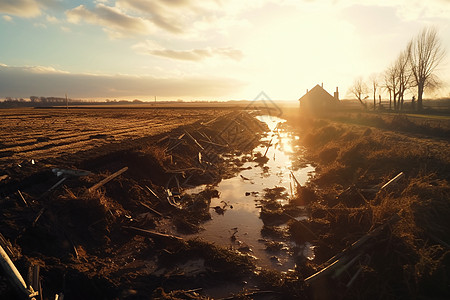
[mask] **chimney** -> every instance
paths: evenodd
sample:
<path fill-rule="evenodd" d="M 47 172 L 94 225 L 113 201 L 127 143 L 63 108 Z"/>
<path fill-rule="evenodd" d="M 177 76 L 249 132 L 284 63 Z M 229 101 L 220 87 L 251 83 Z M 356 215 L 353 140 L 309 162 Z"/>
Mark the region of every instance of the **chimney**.
<path fill-rule="evenodd" d="M 322 81 L 321 86 L 323 89 L 323 83 Z"/>
<path fill-rule="evenodd" d="M 307 90 L 306 88 L 306 95 L 309 91 L 308 88 Z"/>
<path fill-rule="evenodd" d="M 336 87 L 336 91 L 334 93 L 334 98 L 337 100 L 339 100 L 339 96 L 338 87 Z"/>

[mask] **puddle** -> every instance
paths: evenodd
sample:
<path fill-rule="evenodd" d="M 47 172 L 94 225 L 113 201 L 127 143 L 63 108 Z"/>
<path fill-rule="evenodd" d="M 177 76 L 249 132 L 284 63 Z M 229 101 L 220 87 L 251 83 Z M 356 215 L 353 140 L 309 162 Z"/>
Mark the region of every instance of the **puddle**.
<path fill-rule="evenodd" d="M 260 211 L 258 199 L 262 199 L 265 188 L 284 187 L 286 192 L 291 196 L 294 183 L 291 177 L 291 171 L 300 184 L 304 185 L 315 168 L 311 165 L 298 169 L 293 169 L 292 163 L 293 155 L 301 155 L 301 149 L 295 149 L 293 141 L 299 138 L 291 132 L 279 128 L 279 124 L 286 120 L 271 116 L 259 116 L 258 119 L 266 123 L 270 130 L 261 140 L 261 144 L 253 150 L 251 154 L 244 154 L 237 158 L 246 160 L 266 156 L 268 160 L 265 164 L 252 161 L 244 162 L 241 167 L 242 171 L 235 177 L 221 181 L 215 188 L 220 192 L 220 198 L 213 198 L 210 205 L 211 209 L 212 220 L 206 222 L 203 226 L 205 230 L 197 234 L 188 237 L 198 236 L 205 240 L 225 247 L 232 248 L 256 257 L 258 266 L 285 271 L 294 268 L 295 265 L 290 248 L 296 247 L 308 257 L 313 256 L 307 248 L 311 248 L 304 245 L 298 247 L 286 241 L 277 240 L 289 244 L 275 252 L 266 251 L 266 245 L 273 240 L 262 235 L 263 222 L 259 217 Z M 189 193 L 195 193 L 202 190 L 205 186 L 185 191 Z M 281 200 L 281 204 L 287 203 L 288 200 Z M 269 142 L 271 146 L 267 148 Z"/>

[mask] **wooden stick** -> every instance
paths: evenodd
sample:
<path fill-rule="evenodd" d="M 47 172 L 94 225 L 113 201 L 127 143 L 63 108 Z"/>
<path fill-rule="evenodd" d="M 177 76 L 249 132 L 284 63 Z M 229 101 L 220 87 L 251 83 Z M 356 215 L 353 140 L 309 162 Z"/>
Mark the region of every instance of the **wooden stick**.
<path fill-rule="evenodd" d="M 37 216 L 33 222 L 32 225 L 32 227 L 35 227 L 36 224 L 44 212 L 46 208 L 44 206 L 39 212 Z"/>
<path fill-rule="evenodd" d="M 291 198 L 295 197 L 293 195 L 292 183 L 290 180 L 289 184 L 290 188 L 290 194 Z"/>
<path fill-rule="evenodd" d="M 271 139 L 267 147 L 263 157 L 266 157 L 266 155 L 268 151 L 272 144 L 271 144 L 273 139 Z"/>
<path fill-rule="evenodd" d="M 157 194 L 151 189 L 146 185 L 145 186 L 150 193 L 154 196 L 161 202 L 163 202 Z"/>
<path fill-rule="evenodd" d="M 36 291 L 38 294 L 38 299 L 42 300 L 43 299 L 42 294 L 42 288 L 40 278 L 40 266 L 38 265 L 34 265 L 32 268 L 32 276 L 30 284 L 34 291 Z"/>
<path fill-rule="evenodd" d="M 212 141 L 209 136 L 208 136 L 204 133 L 199 130 L 195 131 L 197 132 L 202 136 L 206 138 L 209 142 L 213 142 Z"/>
<path fill-rule="evenodd" d="M 123 173 L 128 170 L 128 167 L 125 167 L 116 172 L 104 179 L 99 182 L 88 189 L 89 192 L 95 191 L 97 189 Z"/>
<path fill-rule="evenodd" d="M 67 233 L 68 232 L 63 231 L 64 234 L 66 238 L 69 242 L 71 245 L 76 259 L 79 259 L 79 256 L 76 246 L 73 241 L 69 236 Z"/>
<path fill-rule="evenodd" d="M 205 126 L 205 127 L 214 122 L 220 117 L 222 116 L 218 116 L 218 117 L 212 119 L 207 122 L 201 124 L 204 126 Z"/>
<path fill-rule="evenodd" d="M 198 140 L 201 142 L 213 145 L 214 146 L 222 147 L 225 148 L 229 146 L 227 145 L 219 144 L 214 142 L 203 140 Z"/>
<path fill-rule="evenodd" d="M 15 256 L 13 252 L 11 243 L 0 233 L 0 246 L 2 246 L 9 256 Z"/>
<path fill-rule="evenodd" d="M 388 221 L 372 230 L 351 245 L 343 250 L 339 253 L 324 263 L 329 265 L 318 272 L 312 275 L 305 279 L 305 283 L 309 284 L 318 279 L 324 276 L 329 274 L 335 270 L 340 266 L 348 262 L 350 259 L 352 252 L 354 255 L 356 250 L 361 251 L 361 247 L 369 240 L 375 237 L 381 233 L 384 229 L 388 225 L 399 220 L 399 215 L 395 215 L 388 220 Z M 358 255 L 358 253 L 355 254 Z"/>
<path fill-rule="evenodd" d="M 161 138 L 157 141 L 156 142 L 157 144 L 169 138 L 169 136 L 167 135 Z"/>
<path fill-rule="evenodd" d="M 27 202 L 23 196 L 20 190 L 18 190 L 18 193 L 21 199 L 25 205 L 26 206 L 28 206 L 28 203 Z"/>
<path fill-rule="evenodd" d="M 391 185 L 395 183 L 401 179 L 404 175 L 404 174 L 405 173 L 401 172 L 385 184 L 380 188 L 380 191 L 385 189 L 389 187 Z"/>
<path fill-rule="evenodd" d="M 122 226 L 122 228 L 129 229 L 130 229 L 137 232 L 142 235 L 147 235 L 151 237 L 156 237 L 163 238 L 180 241 L 183 241 L 183 239 L 179 237 L 172 235 L 164 234 L 149 230 L 147 230 L 131 226 Z"/>
<path fill-rule="evenodd" d="M 162 217 L 164 216 L 159 212 L 152 208 L 146 204 L 142 202 L 139 202 L 140 204 L 154 213 Z"/>
<path fill-rule="evenodd" d="M 201 148 L 203 151 L 204 149 L 204 147 L 198 143 L 198 142 L 191 134 L 186 131 L 184 132 L 193 140 L 195 144 Z"/>
<path fill-rule="evenodd" d="M 292 171 L 290 171 L 290 172 L 292 176 L 292 177 L 297 185 L 297 186 L 301 187 L 302 186 L 298 181 L 294 175 Z"/>
<path fill-rule="evenodd" d="M 39 200 L 45 197 L 46 196 L 57 187 L 63 183 L 67 178 L 68 177 L 64 177 L 60 180 L 45 192 L 40 196 L 39 196 L 37 200 Z"/>
<path fill-rule="evenodd" d="M 164 170 L 168 173 L 183 173 L 187 171 L 198 171 L 205 172 L 205 169 L 203 169 L 195 167 L 188 167 L 190 168 L 179 169 L 175 170 L 169 169 L 168 168 Z"/>
<path fill-rule="evenodd" d="M 6 275 L 13 286 L 21 296 L 21 298 L 26 299 L 30 298 L 36 294 L 28 290 L 25 282 L 23 278 L 9 257 L 2 247 L 0 245 L 0 265 L 4 271 L 5 275 Z"/>
<path fill-rule="evenodd" d="M 55 300 L 64 300 L 64 295 L 61 291 L 61 293 L 55 295 Z"/>
<path fill-rule="evenodd" d="M 183 140 L 182 140 L 178 142 L 173 146 L 171 147 L 166 150 L 168 152 L 174 149 L 184 142 Z"/>

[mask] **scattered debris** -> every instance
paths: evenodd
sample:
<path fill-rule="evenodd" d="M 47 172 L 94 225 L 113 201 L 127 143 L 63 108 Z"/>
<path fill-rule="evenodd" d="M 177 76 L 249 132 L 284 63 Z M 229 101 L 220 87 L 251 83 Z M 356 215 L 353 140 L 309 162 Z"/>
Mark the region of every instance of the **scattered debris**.
<path fill-rule="evenodd" d="M 91 174 L 91 172 L 83 170 L 67 169 L 54 168 L 53 167 L 52 172 L 55 173 L 58 177 L 62 175 L 67 176 L 74 176 L 76 177 L 87 176 Z"/>
<path fill-rule="evenodd" d="M 162 238 L 172 240 L 181 241 L 179 242 L 183 241 L 183 239 L 179 237 L 172 235 L 160 233 L 154 231 L 138 228 L 131 226 L 123 226 L 124 229 L 129 229 L 142 235 L 146 235 L 152 237 Z"/>
<path fill-rule="evenodd" d="M 326 267 L 305 279 L 305 283 L 311 284 L 325 276 L 328 276 L 333 279 L 338 277 L 351 266 L 361 257 L 365 255 L 367 250 L 370 250 L 374 245 L 367 242 L 377 242 L 375 238 L 379 236 L 386 227 L 396 222 L 400 219 L 398 215 L 395 215 L 383 224 L 372 230 L 348 247 L 336 255 L 331 258 L 325 263 Z M 351 286 L 353 279 L 352 280 L 346 285 Z M 354 277 L 359 274 L 359 270 Z"/>
<path fill-rule="evenodd" d="M 243 180 L 250 181 L 252 180 L 248 178 L 243 176 L 244 175 L 240 175 L 240 176 Z"/>
<path fill-rule="evenodd" d="M 0 265 L 2 268 L 8 279 L 16 290 L 18 294 L 23 299 L 30 299 L 38 295 L 38 291 L 34 291 L 32 287 L 27 287 L 27 286 L 23 278 L 7 254 L 4 249 L 0 245 Z"/>
<path fill-rule="evenodd" d="M 100 187 L 107 183 L 113 179 L 117 177 L 123 173 L 128 170 L 128 167 L 125 167 L 112 174 L 106 178 L 102 180 L 96 184 L 92 186 L 88 189 L 89 192 L 93 192 L 94 191 Z"/>
<path fill-rule="evenodd" d="M 156 210 L 152 208 L 146 204 L 142 202 L 140 202 L 140 204 L 152 212 L 161 217 L 163 217 L 163 215 L 159 212 Z"/>
<path fill-rule="evenodd" d="M 23 196 L 20 190 L 17 190 L 18 193 L 20 198 L 24 204 L 25 206 L 29 206 L 28 203 Z"/>
<path fill-rule="evenodd" d="M 395 176 L 395 177 L 390 180 L 380 188 L 380 191 L 386 190 L 387 189 L 404 177 L 405 174 L 402 172 L 401 172 Z"/>

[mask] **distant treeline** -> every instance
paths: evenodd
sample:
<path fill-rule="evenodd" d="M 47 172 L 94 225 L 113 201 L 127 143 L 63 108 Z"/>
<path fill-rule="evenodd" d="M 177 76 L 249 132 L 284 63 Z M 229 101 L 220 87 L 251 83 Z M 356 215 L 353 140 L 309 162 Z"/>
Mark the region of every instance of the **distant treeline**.
<path fill-rule="evenodd" d="M 83 100 L 77 99 L 69 99 L 58 97 L 44 97 L 32 96 L 28 99 L 7 97 L 3 100 L 0 99 L 0 108 L 28 107 L 58 106 L 75 105 L 93 105 L 116 104 L 138 104 L 145 102 L 137 99 L 133 100 L 109 100 L 109 99 L 102 101 Z"/>

